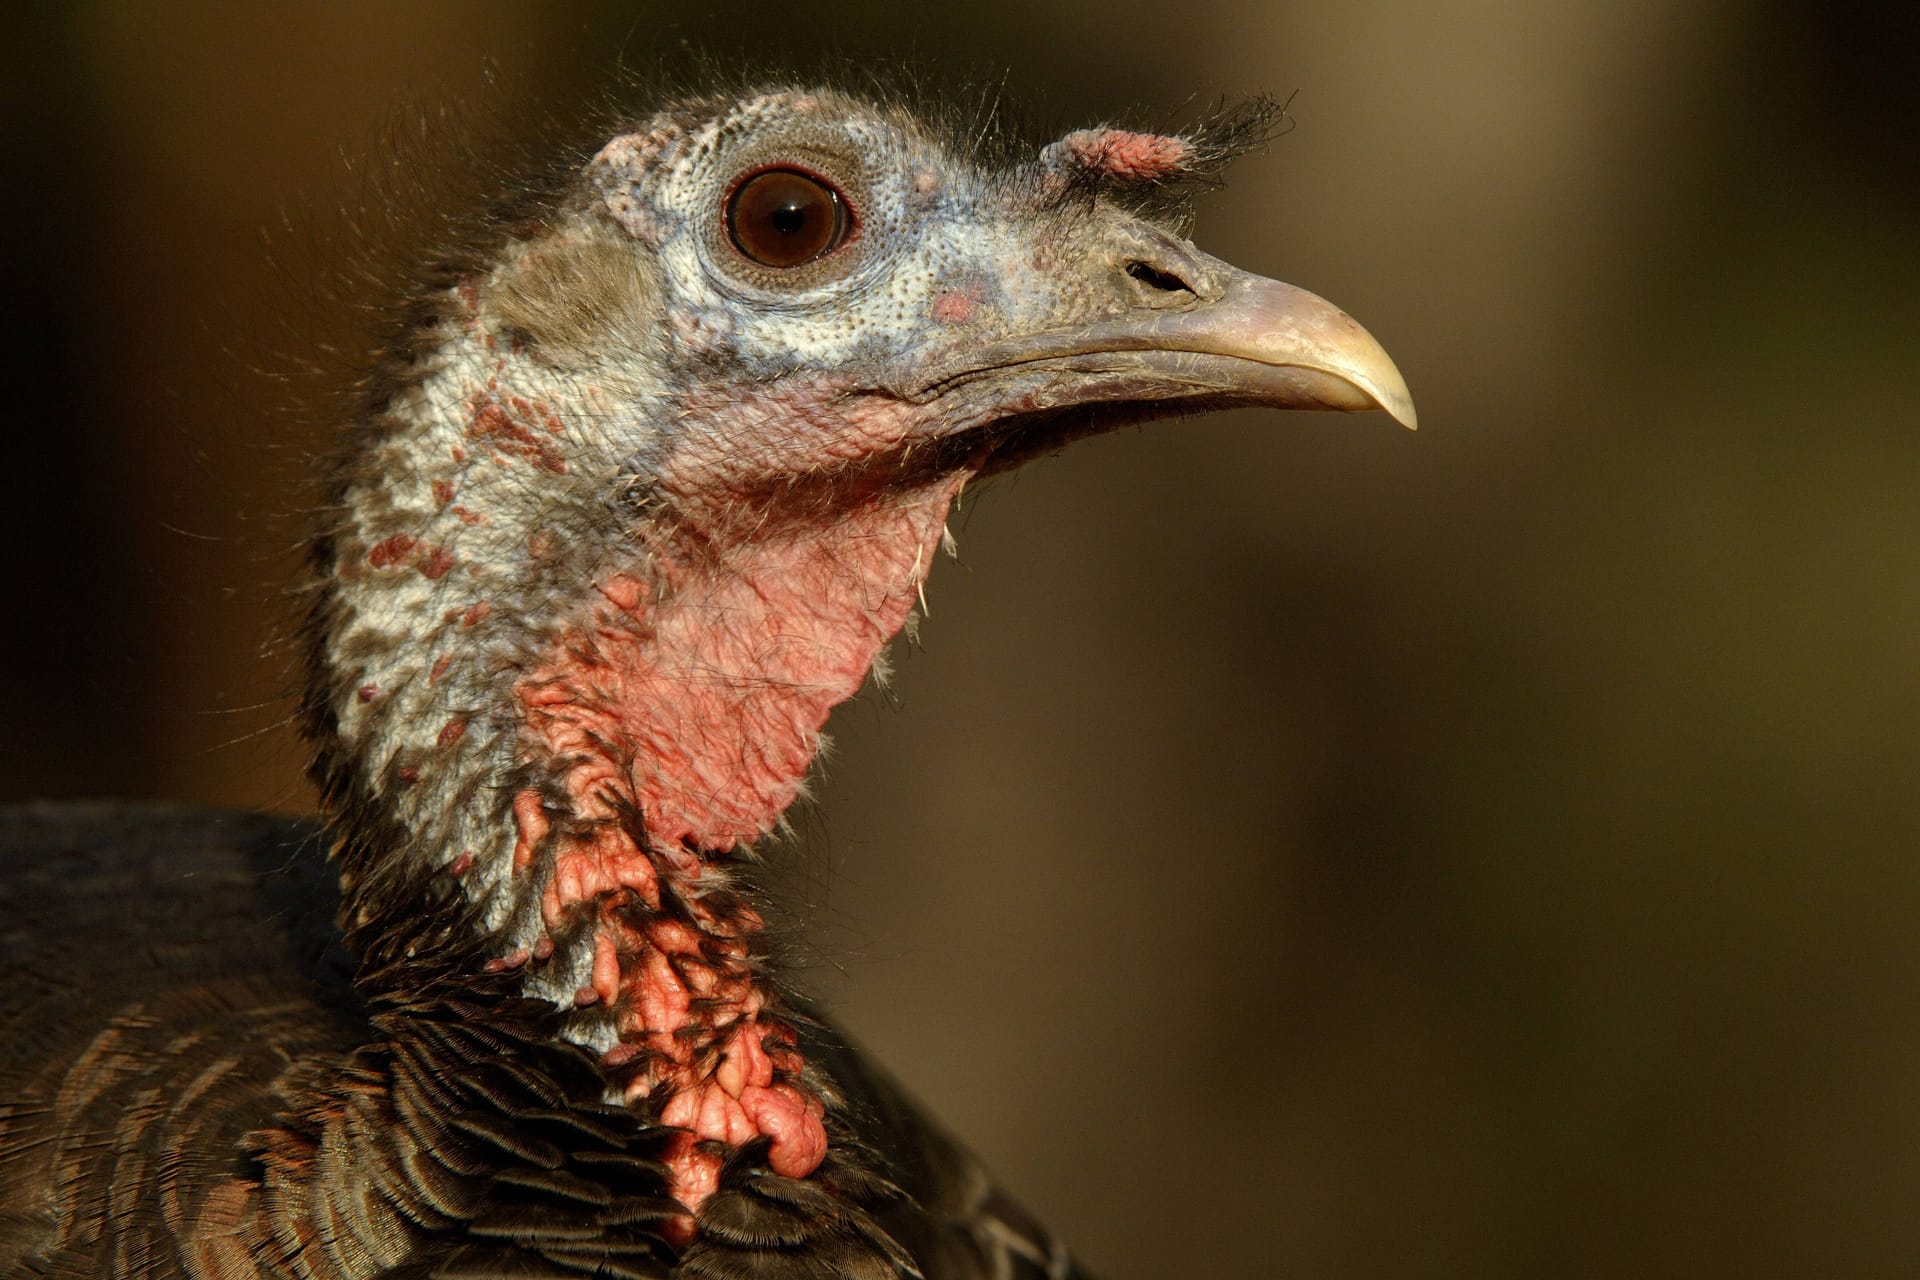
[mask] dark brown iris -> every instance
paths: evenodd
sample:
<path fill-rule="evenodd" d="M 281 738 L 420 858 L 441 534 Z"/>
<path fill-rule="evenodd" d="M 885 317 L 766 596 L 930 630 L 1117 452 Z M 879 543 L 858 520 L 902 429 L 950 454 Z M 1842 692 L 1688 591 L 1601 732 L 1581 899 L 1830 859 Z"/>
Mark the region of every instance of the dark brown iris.
<path fill-rule="evenodd" d="M 740 184 L 733 192 L 726 210 L 728 231 L 736 247 L 751 260 L 767 267 L 792 268 L 812 261 L 838 247 L 847 238 L 848 218 L 844 201 L 835 189 L 807 174 L 786 168 L 761 171 Z"/>

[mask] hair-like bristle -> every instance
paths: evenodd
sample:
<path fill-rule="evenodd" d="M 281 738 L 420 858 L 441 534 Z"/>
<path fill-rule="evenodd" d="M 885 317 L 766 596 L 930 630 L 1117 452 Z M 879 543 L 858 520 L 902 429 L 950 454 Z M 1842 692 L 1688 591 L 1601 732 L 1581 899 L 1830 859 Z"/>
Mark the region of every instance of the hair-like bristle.
<path fill-rule="evenodd" d="M 1204 116 L 1177 129 L 1148 129 L 1112 124 L 1074 130 L 1043 148 L 1040 161 L 1058 183 L 1056 199 L 1063 204 L 1104 202 L 1117 205 L 1144 218 L 1182 228 L 1190 221 L 1196 196 L 1223 185 L 1224 170 L 1238 158 L 1263 147 L 1293 127 L 1284 103 L 1263 94 L 1244 99 L 1216 103 Z"/>

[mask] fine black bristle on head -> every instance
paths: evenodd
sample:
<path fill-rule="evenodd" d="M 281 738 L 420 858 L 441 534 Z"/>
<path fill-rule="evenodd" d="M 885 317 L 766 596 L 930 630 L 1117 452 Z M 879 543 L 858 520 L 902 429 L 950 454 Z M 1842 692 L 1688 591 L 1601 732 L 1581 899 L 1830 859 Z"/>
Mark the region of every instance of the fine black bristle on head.
<path fill-rule="evenodd" d="M 1184 227 L 1189 224 L 1197 196 L 1222 185 L 1225 170 L 1236 160 L 1263 147 L 1292 127 L 1284 104 L 1264 95 L 1217 104 L 1201 118 L 1175 130 L 1142 130 L 1110 125 L 1074 130 L 1041 150 L 1041 165 L 1061 179 L 1059 199 L 1064 203 L 1106 201 L 1150 220 Z"/>

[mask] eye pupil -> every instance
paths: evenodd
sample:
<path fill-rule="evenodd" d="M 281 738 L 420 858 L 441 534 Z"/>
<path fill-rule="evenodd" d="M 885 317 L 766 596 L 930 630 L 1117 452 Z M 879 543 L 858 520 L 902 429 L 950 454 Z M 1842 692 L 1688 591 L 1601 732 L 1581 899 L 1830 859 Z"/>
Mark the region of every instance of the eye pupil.
<path fill-rule="evenodd" d="M 843 244 L 849 227 L 846 206 L 838 192 L 817 178 L 794 170 L 776 169 L 755 174 L 740 184 L 730 196 L 726 213 L 729 233 L 736 247 L 748 258 L 765 266 L 788 269 L 815 260 Z"/>

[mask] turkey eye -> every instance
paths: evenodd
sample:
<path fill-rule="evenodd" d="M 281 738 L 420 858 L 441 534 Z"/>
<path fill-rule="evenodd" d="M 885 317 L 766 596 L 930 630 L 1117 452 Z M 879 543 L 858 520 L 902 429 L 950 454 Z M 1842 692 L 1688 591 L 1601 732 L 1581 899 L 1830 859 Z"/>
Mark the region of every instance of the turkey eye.
<path fill-rule="evenodd" d="M 794 170 L 776 169 L 756 174 L 740 184 L 731 195 L 726 212 L 729 235 L 738 249 L 748 258 L 766 267 L 787 268 L 803 265 L 838 247 L 846 237 L 848 221 L 844 201 L 836 190 L 817 179 Z"/>

